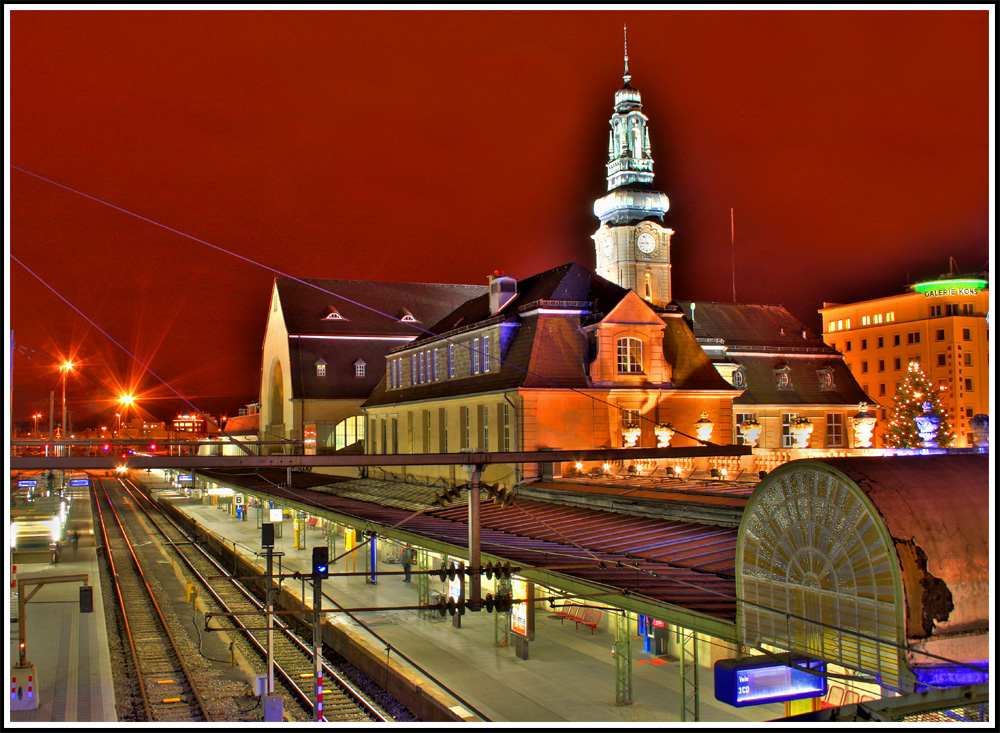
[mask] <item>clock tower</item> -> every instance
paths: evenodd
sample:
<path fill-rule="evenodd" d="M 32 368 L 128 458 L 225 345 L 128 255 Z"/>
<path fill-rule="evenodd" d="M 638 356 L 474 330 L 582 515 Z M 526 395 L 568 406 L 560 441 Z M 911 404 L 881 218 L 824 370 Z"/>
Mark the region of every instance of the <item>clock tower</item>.
<path fill-rule="evenodd" d="M 610 121 L 607 171 L 608 193 L 594 203 L 594 212 L 602 224 L 592 237 L 595 241 L 597 274 L 623 287 L 631 289 L 644 299 L 656 305 L 664 306 L 672 301 L 670 252 L 670 239 L 673 231 L 662 226 L 663 217 L 669 207 L 667 196 L 653 188 L 653 164 L 648 129 L 648 118 L 643 114 L 640 93 L 630 83 L 626 37 L 624 85 L 616 92 L 614 111 Z"/>

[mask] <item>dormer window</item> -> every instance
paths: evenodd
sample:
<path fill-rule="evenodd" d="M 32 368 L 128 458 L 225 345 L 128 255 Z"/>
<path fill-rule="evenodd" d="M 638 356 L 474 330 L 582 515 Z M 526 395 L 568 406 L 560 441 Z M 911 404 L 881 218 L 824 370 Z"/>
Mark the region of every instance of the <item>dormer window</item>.
<path fill-rule="evenodd" d="M 617 347 L 618 373 L 625 374 L 642 373 L 642 343 L 640 339 L 629 337 L 618 339 Z"/>
<path fill-rule="evenodd" d="M 317 377 L 326 377 L 326 372 L 327 362 L 326 362 L 322 358 L 315 363 Z"/>
<path fill-rule="evenodd" d="M 346 320 L 335 307 L 330 306 L 327 314 L 324 318 L 324 320 Z"/>
<path fill-rule="evenodd" d="M 742 366 L 733 371 L 732 376 L 732 383 L 734 387 L 741 389 L 745 388 L 746 384 L 746 375 Z"/>
<path fill-rule="evenodd" d="M 774 370 L 776 386 L 778 390 L 789 390 L 793 389 L 791 379 L 791 370 L 787 365 Z"/>
<path fill-rule="evenodd" d="M 410 311 L 405 308 L 401 310 L 401 315 L 399 319 L 400 322 L 409 323 L 416 323 L 417 320 Z"/>
<path fill-rule="evenodd" d="M 365 377 L 366 364 L 361 358 L 354 363 L 355 373 L 355 377 Z"/>
<path fill-rule="evenodd" d="M 830 366 L 817 370 L 817 375 L 819 379 L 819 386 L 822 391 L 826 391 L 835 390 L 836 388 L 833 369 Z"/>

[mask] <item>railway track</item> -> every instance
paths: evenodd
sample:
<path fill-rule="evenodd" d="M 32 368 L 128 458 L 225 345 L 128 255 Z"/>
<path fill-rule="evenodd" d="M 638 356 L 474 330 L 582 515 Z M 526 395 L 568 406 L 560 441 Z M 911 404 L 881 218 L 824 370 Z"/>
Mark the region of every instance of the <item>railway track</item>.
<path fill-rule="evenodd" d="M 267 653 L 266 618 L 262 613 L 264 606 L 247 587 L 236 579 L 177 525 L 134 483 L 115 481 L 121 493 L 143 515 L 146 532 L 156 532 L 158 544 L 176 555 L 184 566 L 186 576 L 199 587 L 199 595 L 214 612 L 234 615 L 213 620 L 213 626 L 220 625 L 227 627 L 230 637 L 241 634 L 255 653 L 255 672 L 265 675 Z M 308 720 L 313 718 L 315 694 L 314 658 L 311 639 L 303 638 L 278 616 L 274 616 L 273 652 L 275 675 L 275 692 L 285 696 L 285 712 L 297 709 L 296 718 Z M 325 658 L 322 662 L 323 692 L 323 719 L 332 722 L 384 721 L 393 719 L 344 676 Z"/>
<path fill-rule="evenodd" d="M 199 693 L 162 611 L 156 599 L 119 515 L 103 482 L 98 480 L 100 486 L 98 518 L 119 604 L 122 622 L 131 658 L 131 675 L 134 691 L 131 707 L 124 715 L 137 722 L 211 721 L 215 719 L 211 710 Z"/>

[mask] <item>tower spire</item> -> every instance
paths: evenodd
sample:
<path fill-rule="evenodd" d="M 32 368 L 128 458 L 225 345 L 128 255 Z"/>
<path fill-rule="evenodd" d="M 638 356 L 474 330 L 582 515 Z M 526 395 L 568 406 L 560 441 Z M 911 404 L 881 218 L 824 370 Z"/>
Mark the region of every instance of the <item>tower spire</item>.
<path fill-rule="evenodd" d="M 624 82 L 627 86 L 629 84 L 631 77 L 628 66 L 627 39 L 627 26 L 623 25 L 624 33 L 624 77 L 623 75 Z"/>

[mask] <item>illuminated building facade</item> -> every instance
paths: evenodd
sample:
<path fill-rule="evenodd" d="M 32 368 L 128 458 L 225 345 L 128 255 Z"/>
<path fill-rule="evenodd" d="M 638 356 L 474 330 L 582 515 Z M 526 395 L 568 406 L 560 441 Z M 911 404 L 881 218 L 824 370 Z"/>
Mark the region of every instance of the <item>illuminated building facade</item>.
<path fill-rule="evenodd" d="M 845 361 L 864 390 L 883 407 L 890 407 L 910 362 L 917 361 L 922 370 L 941 391 L 941 397 L 956 437 L 953 447 L 971 447 L 974 443 L 974 431 L 970 423 L 975 414 L 989 415 L 989 353 L 988 316 L 989 304 L 988 281 L 984 278 L 961 278 L 949 277 L 910 286 L 905 294 L 848 304 L 825 303 L 820 311 L 823 321 L 824 341 L 844 355 Z"/>
<path fill-rule="evenodd" d="M 469 450 L 495 452 L 558 449 L 657 447 L 657 426 L 672 425 L 671 446 L 694 446 L 700 423 L 714 429 L 708 439 L 719 444 L 732 444 L 732 401 L 740 392 L 722 379 L 679 316 L 659 314 L 648 302 L 573 262 L 519 281 L 507 276 L 491 279 L 489 293 L 469 301 L 429 329 L 432 333 L 388 352 L 385 377 L 363 406 L 368 423 L 368 454 L 418 454 Z M 539 466 L 525 466 L 520 476 L 512 464 L 489 465 L 483 480 L 508 486 L 539 475 Z M 465 482 L 461 467 L 410 467 L 386 470 L 386 474 Z"/>

